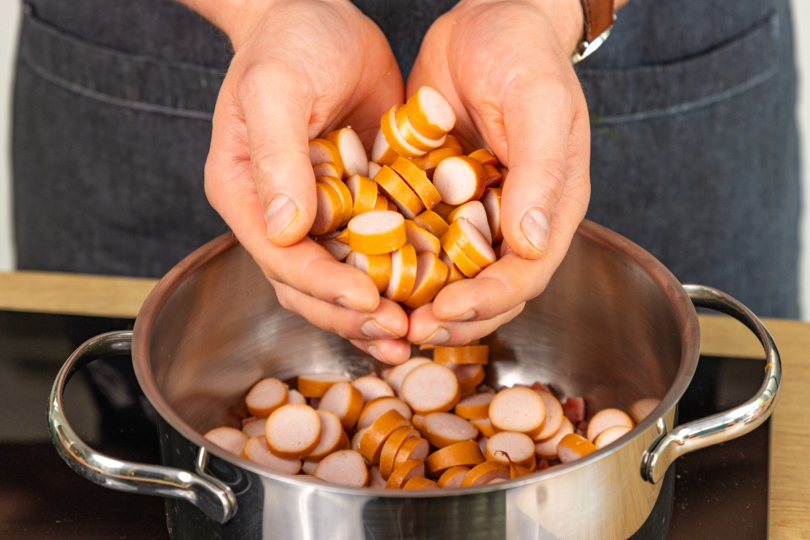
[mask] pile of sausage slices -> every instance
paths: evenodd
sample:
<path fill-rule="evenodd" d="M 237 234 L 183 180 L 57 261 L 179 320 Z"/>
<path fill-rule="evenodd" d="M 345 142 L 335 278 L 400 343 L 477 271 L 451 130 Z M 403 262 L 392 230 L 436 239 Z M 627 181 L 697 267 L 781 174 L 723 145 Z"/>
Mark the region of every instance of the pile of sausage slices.
<path fill-rule="evenodd" d="M 494 247 L 502 242 L 500 215 L 501 184 L 507 172 L 488 149 L 480 149 L 465 157 L 457 139 L 449 133 L 457 121 L 452 107 L 438 91 L 426 86 L 417 91 L 406 103 L 393 106 L 381 119 L 381 126 L 369 156 L 355 131 L 348 126 L 309 142 L 309 153 L 316 179 L 317 214 L 309 235 L 336 257 L 368 274 L 382 295 L 413 309 L 429 303 L 444 286 L 461 279 L 473 277 L 498 259 Z"/>
<path fill-rule="evenodd" d="M 521 385 L 494 390 L 482 384 L 489 355 L 488 346 L 475 342 L 463 347 L 434 347 L 433 358 L 417 357 L 384 372 L 381 378 L 373 374 L 355 379 L 339 373 L 318 373 L 297 376 L 297 390 L 274 378 L 262 379 L 251 388 L 244 401 L 251 416 L 243 420 L 242 428 L 222 427 L 209 431 L 204 437 L 222 448 L 266 468 L 315 481 L 343 486 L 414 490 L 474 486 L 505 481 L 581 458 L 615 441 L 627 433 L 660 403 L 652 398 L 636 401 L 627 413 L 615 408 L 602 409 L 585 422 L 585 402 L 580 396 L 559 400 L 545 384 Z"/>

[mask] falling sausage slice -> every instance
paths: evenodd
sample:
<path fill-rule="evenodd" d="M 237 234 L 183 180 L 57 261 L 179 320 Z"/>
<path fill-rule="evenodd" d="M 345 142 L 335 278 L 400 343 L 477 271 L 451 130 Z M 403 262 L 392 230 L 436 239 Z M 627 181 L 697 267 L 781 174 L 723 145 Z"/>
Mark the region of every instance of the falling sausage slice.
<path fill-rule="evenodd" d="M 411 187 L 389 166 L 384 166 L 377 174 L 374 179 L 380 188 L 395 205 L 399 212 L 408 219 L 412 219 L 426 208 L 424 204 Z"/>
<path fill-rule="evenodd" d="M 316 198 L 317 206 L 315 219 L 310 230 L 310 234 L 321 235 L 331 232 L 337 229 L 343 216 L 343 204 L 337 191 L 332 187 L 322 182 L 316 182 Z"/>
<path fill-rule="evenodd" d="M 534 438 L 536 441 L 545 440 L 553 436 L 560 428 L 564 417 L 562 407 L 557 399 L 553 395 L 548 392 L 539 390 L 535 390 L 544 402 L 545 410 L 545 421 L 542 431 Z"/>
<path fill-rule="evenodd" d="M 247 408 L 252 415 L 257 418 L 266 418 L 275 410 L 288 402 L 288 392 L 284 383 L 277 379 L 273 378 L 266 378 L 255 384 L 248 393 L 245 399 Z"/>
<path fill-rule="evenodd" d="M 427 458 L 426 463 L 431 475 L 435 477 L 441 476 L 446 471 L 454 467 L 473 467 L 486 461 L 478 443 L 474 441 L 464 441 L 443 448 L 435 451 Z"/>
<path fill-rule="evenodd" d="M 325 139 L 317 138 L 309 141 L 309 153 L 310 161 L 313 167 L 321 163 L 329 162 L 334 164 L 341 173 L 337 177 L 342 177 L 343 171 L 343 165 L 340 153 L 335 145 Z"/>
<path fill-rule="evenodd" d="M 460 205 L 467 202 L 480 199 L 486 186 L 484 168 L 476 161 L 466 156 L 455 156 L 444 159 L 437 165 L 433 174 L 433 182 L 440 195 L 443 202 L 452 205 Z"/>
<path fill-rule="evenodd" d="M 493 429 L 490 421 L 488 417 L 481 419 L 471 419 L 470 422 L 478 429 L 480 434 L 485 437 L 490 437 L 495 434 L 495 430 Z"/>
<path fill-rule="evenodd" d="M 395 105 L 384 114 L 381 119 L 381 130 L 389 146 L 398 154 L 409 158 L 423 156 L 427 151 L 421 150 L 408 143 L 397 128 L 396 119 L 396 111 L 402 105 Z"/>
<path fill-rule="evenodd" d="M 221 427 L 208 431 L 204 436 L 204 438 L 231 453 L 236 455 L 240 455 L 248 441 L 248 437 L 241 431 L 237 429 L 228 427 Z"/>
<path fill-rule="evenodd" d="M 455 262 L 450 246 L 454 245 L 461 249 L 474 265 L 483 269 L 497 260 L 497 258 L 490 244 L 475 226 L 468 220 L 464 218 L 460 218 L 451 223 L 447 233 L 441 238 L 441 244 Z"/>
<path fill-rule="evenodd" d="M 353 252 L 374 255 L 392 252 L 402 247 L 406 242 L 406 235 L 403 216 L 397 212 L 383 211 L 372 211 L 357 216 L 351 219 L 348 224 L 349 236 L 349 244 Z"/>
<path fill-rule="evenodd" d="M 377 466 L 373 466 L 369 469 L 370 475 L 369 488 L 385 489 L 386 480 L 382 478 L 380 472 L 380 468 Z"/>
<path fill-rule="evenodd" d="M 568 397 L 564 405 L 564 414 L 573 424 L 577 424 L 585 419 L 585 405 L 584 398 L 580 397 Z"/>
<path fill-rule="evenodd" d="M 455 488 L 460 486 L 466 475 L 469 471 L 469 467 L 463 466 L 454 466 L 443 472 L 436 484 L 441 488 Z"/>
<path fill-rule="evenodd" d="M 412 416 L 412 411 L 405 402 L 397 398 L 391 397 L 380 397 L 367 402 L 361 412 L 358 422 L 358 429 L 362 429 L 371 425 L 380 417 L 388 411 L 393 409 L 398 411 L 406 420 L 410 420 Z"/>
<path fill-rule="evenodd" d="M 376 377 L 366 376 L 354 380 L 351 384 L 362 394 L 364 402 L 365 404 L 376 398 L 383 397 L 394 397 L 394 390 L 384 381 Z"/>
<path fill-rule="evenodd" d="M 400 157 L 391 165 L 391 169 L 395 171 L 410 188 L 414 191 L 421 201 L 426 209 L 431 209 L 441 202 L 441 196 L 433 184 L 428 178 L 425 172 L 415 165 L 408 159 Z"/>
<path fill-rule="evenodd" d="M 409 426 L 403 426 L 394 430 L 383 445 L 382 451 L 380 457 L 380 472 L 382 477 L 387 480 L 393 471 L 396 458 L 399 450 L 404 442 L 408 439 L 414 437 L 420 437 L 420 433 Z"/>
<path fill-rule="evenodd" d="M 265 429 L 265 435 L 269 449 L 277 456 L 284 459 L 301 459 L 310 454 L 319 444 L 321 429 L 319 416 L 316 411 L 307 405 L 287 404 L 275 410 L 268 418 Z"/>
<path fill-rule="evenodd" d="M 381 129 L 377 134 L 370 153 L 371 160 L 381 166 L 384 165 L 390 165 L 400 156 L 390 145 L 386 139 L 384 133 Z M 369 174 L 369 178 L 374 178 L 375 174 Z"/>
<path fill-rule="evenodd" d="M 421 357 L 415 357 L 393 368 L 387 381 L 398 397 L 402 398 L 401 389 L 402 383 L 407 375 L 416 368 L 424 364 L 432 362 L 429 358 Z"/>
<path fill-rule="evenodd" d="M 313 170 L 316 177 L 323 177 L 328 176 L 332 177 L 341 178 L 343 170 L 334 163 L 330 162 L 323 162 L 313 166 Z"/>
<path fill-rule="evenodd" d="M 443 95 L 431 87 L 423 86 L 407 100 L 406 105 L 407 116 L 414 128 L 424 136 L 434 139 L 441 137 L 453 129 L 456 119 L 453 109 Z"/>
<path fill-rule="evenodd" d="M 409 460 L 416 459 L 423 461 L 428 458 L 429 450 L 429 445 L 426 439 L 413 437 L 405 440 L 405 442 L 401 445 L 394 462 L 394 471 L 402 464 Z"/>
<path fill-rule="evenodd" d="M 373 211 L 377 199 L 378 191 L 378 184 L 369 178 L 358 175 L 353 175 L 346 180 L 346 186 L 349 190 L 352 200 L 352 212 L 351 217 L 355 217 L 363 213 Z"/>
<path fill-rule="evenodd" d="M 434 360 L 436 363 L 449 364 L 480 364 L 484 365 L 488 363 L 488 356 L 489 348 L 485 345 L 471 345 L 473 346 L 449 347 L 437 347 L 434 351 Z"/>
<path fill-rule="evenodd" d="M 420 157 L 411 158 L 412 163 L 423 170 L 428 178 L 432 180 L 435 170 L 439 163 L 448 158 L 459 156 L 463 153 L 460 149 L 443 147 L 429 152 L 425 155 Z"/>
<path fill-rule="evenodd" d="M 448 222 L 451 223 L 460 218 L 465 218 L 474 226 L 478 229 L 480 233 L 484 236 L 489 244 L 492 244 L 493 239 L 486 210 L 484 204 L 478 200 L 465 203 L 457 207 L 448 214 Z"/>
<path fill-rule="evenodd" d="M 403 490 L 424 490 L 439 489 L 437 483 L 432 480 L 422 477 L 417 476 L 413 477 L 404 484 Z"/>
<path fill-rule="evenodd" d="M 465 279 L 465 276 L 458 267 L 450 258 L 446 252 L 442 251 L 440 258 L 445 264 L 448 268 L 448 274 L 445 286 L 460 280 Z"/>
<path fill-rule="evenodd" d="M 426 210 L 414 218 L 415 222 L 433 235 L 438 239 L 449 229 L 448 223 L 440 216 L 432 210 Z"/>
<path fill-rule="evenodd" d="M 362 436 L 359 443 L 359 453 L 373 465 L 378 465 L 384 444 L 390 435 L 398 428 L 409 424 L 408 420 L 404 417 L 396 410 L 393 409 L 386 412 L 375 421 Z"/>
<path fill-rule="evenodd" d="M 594 446 L 598 450 L 607 446 L 622 437 L 626 434 L 631 431 L 632 428 L 625 426 L 613 426 L 602 431 L 596 438 L 594 442 Z"/>
<path fill-rule="evenodd" d="M 319 406 L 319 410 L 327 410 L 333 412 L 340 420 L 344 428 L 348 429 L 355 425 L 363 408 L 364 402 L 361 392 L 347 382 L 339 382 L 329 388 L 322 398 Z"/>
<path fill-rule="evenodd" d="M 485 392 L 464 397 L 459 400 L 454 410 L 455 414 L 463 418 L 470 420 L 479 419 L 488 421 L 488 413 L 490 404 L 496 394 L 493 392 Z"/>
<path fill-rule="evenodd" d="M 485 374 L 483 366 L 479 364 L 446 364 L 454 373 L 459 383 L 461 395 L 467 395 L 473 392 L 484 380 Z"/>
<path fill-rule="evenodd" d="M 589 441 L 594 442 L 597 436 L 606 429 L 616 426 L 625 426 L 632 429 L 634 426 L 632 419 L 625 413 L 618 409 L 607 408 L 600 411 L 594 415 L 589 422 L 587 430 L 587 437 Z"/>
<path fill-rule="evenodd" d="M 352 252 L 355 254 L 351 262 L 347 258 L 347 262 L 368 275 L 372 280 L 377 288 L 378 292 L 383 293 L 389 285 L 392 274 L 392 262 L 391 255 L 387 253 L 379 255 L 367 255 Z"/>
<path fill-rule="evenodd" d="M 428 363 L 418 367 L 409 373 L 402 383 L 402 393 L 404 401 L 417 413 L 425 415 L 432 412 L 443 412 L 451 410 L 458 401 L 460 394 L 460 389 L 458 380 L 453 372 L 445 366 L 434 363 Z"/>
<path fill-rule="evenodd" d="M 311 398 L 322 398 L 331 386 L 339 382 L 349 382 L 352 380 L 345 375 L 337 373 L 315 373 L 297 376 L 297 386 L 298 390 L 304 397 Z"/>
<path fill-rule="evenodd" d="M 417 265 L 414 285 L 410 296 L 403 302 L 408 308 L 415 309 L 431 302 L 445 284 L 447 279 L 448 271 L 447 267 L 435 254 L 426 252 L 417 255 Z"/>
<path fill-rule="evenodd" d="M 431 253 L 438 257 L 441 251 L 441 245 L 439 239 L 414 221 L 406 220 L 405 223 L 407 243 L 413 245 L 417 254 L 424 253 Z"/>
<path fill-rule="evenodd" d="M 343 181 L 338 178 L 332 177 L 316 177 L 316 183 L 323 183 L 333 188 L 338 194 L 341 204 L 341 218 L 338 227 L 344 227 L 352 216 L 353 202 L 351 194 L 348 188 Z"/>
<path fill-rule="evenodd" d="M 265 428 L 266 418 L 257 418 L 247 423 L 243 424 L 242 431 L 249 439 L 259 435 L 263 436 L 265 432 Z"/>
<path fill-rule="evenodd" d="M 251 461 L 277 471 L 293 475 L 298 474 L 302 467 L 302 462 L 298 459 L 282 459 L 274 455 L 268 448 L 264 436 L 262 435 L 250 438 L 242 451 L 241 456 Z"/>
<path fill-rule="evenodd" d="M 503 177 L 502 173 L 495 167 L 491 165 L 486 164 L 482 166 L 484 172 L 485 184 L 486 188 L 496 188 L 502 185 Z"/>
<path fill-rule="evenodd" d="M 330 132 L 325 139 L 332 142 L 338 150 L 340 155 L 344 170 L 343 177 L 346 178 L 356 174 L 368 176 L 368 162 L 364 146 L 359 137 L 353 129 L 347 127 Z"/>
<path fill-rule="evenodd" d="M 535 447 L 535 452 L 540 458 L 549 459 L 555 459 L 557 456 L 557 446 L 564 436 L 574 432 L 573 426 L 568 418 L 563 417 L 560 428 L 553 436 L 548 439 L 536 442 Z"/>
<path fill-rule="evenodd" d="M 327 410 L 318 410 L 317 413 L 319 417 L 321 430 L 318 446 L 306 457 L 306 461 L 320 461 L 328 455 L 338 450 L 349 449 L 350 443 L 339 418 L 334 412 Z"/>
<path fill-rule="evenodd" d="M 543 401 L 537 393 L 527 387 L 514 387 L 505 389 L 497 393 L 490 404 L 489 413 L 489 418 L 495 431 L 511 431 L 525 434 L 532 438 L 541 432 L 545 421 L 545 406 Z"/>
<path fill-rule="evenodd" d="M 369 484 L 369 471 L 362 457 L 357 452 L 350 450 L 342 450 L 331 454 L 322 460 L 320 462 L 315 472 L 316 477 L 331 484 L 340 485 L 350 487 L 363 487 Z"/>
<path fill-rule="evenodd" d="M 646 398 L 634 402 L 629 408 L 630 415 L 635 423 L 639 423 L 652 413 L 652 411 L 660 404 L 660 400 L 653 398 Z"/>
<path fill-rule="evenodd" d="M 395 469 L 389 478 L 386 484 L 386 489 L 402 489 L 405 484 L 414 477 L 425 477 L 425 470 L 424 461 L 417 459 L 412 459 L 403 463 Z"/>
<path fill-rule="evenodd" d="M 497 166 L 498 162 L 497 158 L 486 148 L 482 148 L 471 153 L 469 157 L 479 162 L 482 166 L 485 165 Z"/>
<path fill-rule="evenodd" d="M 443 412 L 435 412 L 426 415 L 425 418 L 422 431 L 426 439 L 434 446 L 438 448 L 443 448 L 460 442 L 473 440 L 477 438 L 478 434 L 478 429 L 468 421 L 454 414 Z"/>
<path fill-rule="evenodd" d="M 562 463 L 567 463 L 578 459 L 596 451 L 595 446 L 588 440 L 575 433 L 564 436 L 558 445 L 557 451 L 558 457 Z"/>
<path fill-rule="evenodd" d="M 413 147 L 426 152 L 439 148 L 446 141 L 446 136 L 442 136 L 434 139 L 426 137 L 417 131 L 413 126 L 407 116 L 407 107 L 403 106 L 399 106 L 395 112 L 395 120 L 397 129 L 404 140 Z"/>
<path fill-rule="evenodd" d="M 502 188 L 487 188 L 482 196 L 481 201 L 484 207 L 493 242 L 496 243 L 503 241 L 503 236 L 501 228 L 501 219 L 500 215 L 501 203 L 501 198 Z"/>
<path fill-rule="evenodd" d="M 535 450 L 535 444 L 533 440 L 523 433 L 509 432 L 499 432 L 488 438 L 486 446 L 486 459 L 489 461 L 498 461 L 505 464 L 515 463 L 521 466 L 529 469 L 533 469 L 536 463 Z"/>
<path fill-rule="evenodd" d="M 461 484 L 461 487 L 475 486 L 486 484 L 496 479 L 510 480 L 510 475 L 509 466 L 496 461 L 487 461 L 476 466 L 468 472 Z"/>
<path fill-rule="evenodd" d="M 388 286 L 383 293 L 385 297 L 395 302 L 404 302 L 411 294 L 413 290 L 416 278 L 417 268 L 417 255 L 412 245 L 406 243 L 399 249 L 391 253 L 392 273 Z"/>

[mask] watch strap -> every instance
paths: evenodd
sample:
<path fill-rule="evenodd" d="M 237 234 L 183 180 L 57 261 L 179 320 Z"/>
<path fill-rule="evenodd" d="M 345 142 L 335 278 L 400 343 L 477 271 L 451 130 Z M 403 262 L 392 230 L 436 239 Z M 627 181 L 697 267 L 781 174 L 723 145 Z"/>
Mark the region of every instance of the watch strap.
<path fill-rule="evenodd" d="M 614 19 L 614 0 L 581 0 L 584 14 L 584 42 L 591 43 L 613 25 Z"/>

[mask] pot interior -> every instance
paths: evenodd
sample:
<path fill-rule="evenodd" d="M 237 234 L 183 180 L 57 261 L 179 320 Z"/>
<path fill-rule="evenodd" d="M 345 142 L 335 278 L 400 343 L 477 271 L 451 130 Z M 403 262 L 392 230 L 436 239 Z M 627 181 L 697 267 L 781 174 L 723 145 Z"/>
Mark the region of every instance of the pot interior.
<path fill-rule="evenodd" d="M 636 400 L 649 397 L 662 399 L 679 378 L 684 389 L 695 368 L 697 335 L 684 329 L 697 327 L 694 310 L 676 279 L 650 255 L 616 234 L 590 222 L 583 222 L 564 261 L 541 296 L 527 303 L 523 313 L 482 341 L 491 347 L 486 383 L 493 386 L 540 381 L 549 384 L 563 396 L 585 396 L 589 415 L 605 407 L 627 408 Z M 271 376 L 293 383 L 295 375 L 336 370 L 356 377 L 386 368 L 339 337 L 321 330 L 283 309 L 260 269 L 242 247 L 221 236 L 218 249 L 199 250 L 180 265 L 187 269 L 169 274 L 139 317 L 145 350 L 135 355 L 135 368 L 146 394 L 169 423 L 183 423 L 198 433 L 223 425 L 238 427 L 247 413 L 242 400 L 255 381 Z M 667 397 L 674 404 L 680 393 Z M 184 433 L 187 426 L 173 426 Z"/>

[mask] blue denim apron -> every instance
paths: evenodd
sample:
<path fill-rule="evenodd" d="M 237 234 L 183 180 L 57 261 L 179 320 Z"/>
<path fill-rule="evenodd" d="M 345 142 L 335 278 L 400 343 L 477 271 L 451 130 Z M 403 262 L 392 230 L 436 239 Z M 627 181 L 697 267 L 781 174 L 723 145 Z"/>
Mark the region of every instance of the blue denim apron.
<path fill-rule="evenodd" d="M 761 316 L 798 317 L 798 233 L 800 205 L 797 135 L 795 121 L 796 84 L 788 0 L 632 0 L 620 13 L 613 35 L 600 50 L 577 67 L 592 117 L 592 196 L 588 217 L 632 239 L 661 260 L 681 281 L 714 285 L 739 298 Z M 192 250 L 228 229 L 204 199 L 203 174 L 216 96 L 231 56 L 224 36 L 197 15 L 170 0 L 32 0 L 24 6 L 15 88 L 13 139 L 15 224 L 19 268 L 26 269 L 149 276 L 160 276 Z M 355 3 L 386 32 L 405 78 L 431 22 L 455 2 L 359 0 Z"/>

